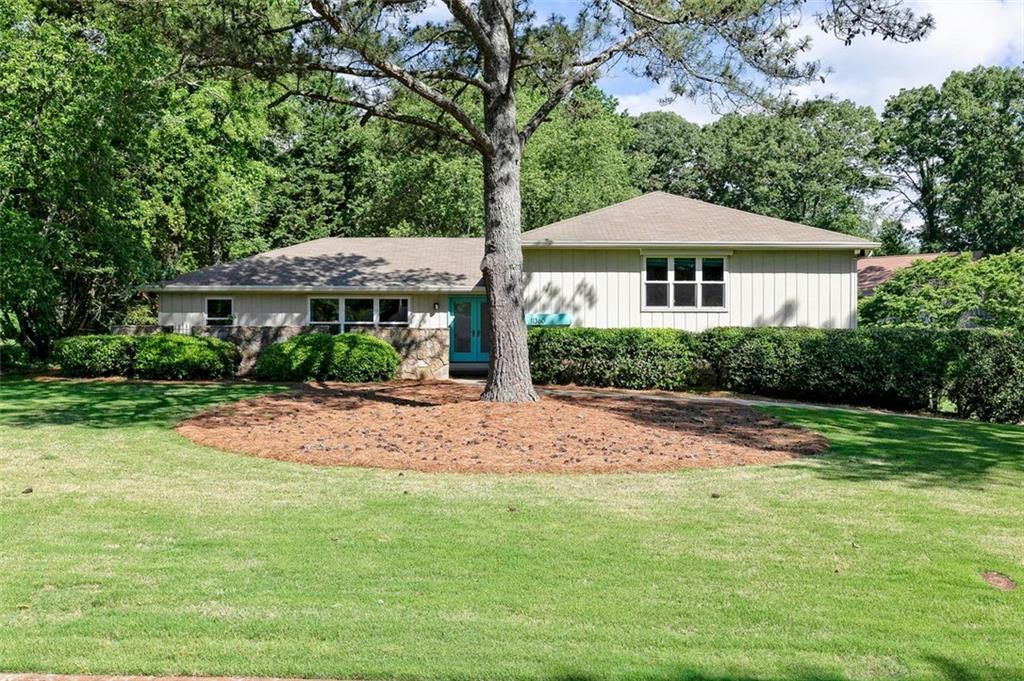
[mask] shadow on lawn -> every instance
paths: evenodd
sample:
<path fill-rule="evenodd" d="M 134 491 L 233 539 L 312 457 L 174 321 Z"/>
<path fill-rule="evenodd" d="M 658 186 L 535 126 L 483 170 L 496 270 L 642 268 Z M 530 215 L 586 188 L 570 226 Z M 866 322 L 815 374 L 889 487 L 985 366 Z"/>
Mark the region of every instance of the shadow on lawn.
<path fill-rule="evenodd" d="M 795 666 L 792 670 L 783 674 L 762 675 L 709 673 L 689 667 L 669 668 L 664 671 L 649 673 L 639 673 L 628 678 L 638 681 L 852 681 L 852 677 L 829 671 L 819 670 L 804 666 Z M 989 666 L 983 669 L 973 669 L 943 657 L 932 656 L 925 659 L 935 668 L 939 678 L 949 681 L 991 681 L 1024 678 L 1024 670 L 1011 668 L 1006 666 Z M 546 677 L 545 681 L 606 681 L 606 677 L 582 672 L 567 672 Z"/>
<path fill-rule="evenodd" d="M 788 422 L 812 428 L 824 434 L 832 444 L 831 453 L 812 466 L 815 472 L 829 479 L 850 481 L 901 480 L 913 486 L 979 487 L 993 482 L 992 474 L 1000 470 L 1014 474 L 1007 484 L 1019 484 L 1020 474 L 1024 472 L 1024 427 L 948 419 L 932 419 L 840 411 L 815 411 L 781 407 L 765 409 Z"/>
<path fill-rule="evenodd" d="M 50 425 L 79 425 L 98 428 L 115 428 L 136 425 L 170 425 L 202 409 L 227 401 L 266 394 L 281 388 L 271 385 L 232 383 L 161 383 L 114 381 L 32 379 L 19 377 L 0 381 L 0 425 L 28 428 Z"/>

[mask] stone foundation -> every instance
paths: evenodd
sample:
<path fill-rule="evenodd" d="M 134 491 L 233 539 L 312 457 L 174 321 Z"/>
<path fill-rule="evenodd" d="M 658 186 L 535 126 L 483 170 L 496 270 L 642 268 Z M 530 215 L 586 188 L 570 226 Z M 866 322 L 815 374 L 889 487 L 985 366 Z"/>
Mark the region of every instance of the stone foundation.
<path fill-rule="evenodd" d="M 369 328 L 364 331 L 384 340 L 396 348 L 402 360 L 397 377 L 407 379 L 447 379 L 449 375 L 449 335 L 447 329 L 427 329 L 403 327 L 383 327 L 375 329 Z M 191 335 L 215 337 L 235 344 L 240 350 L 242 357 L 239 374 L 244 376 L 250 372 L 260 352 L 271 344 L 283 341 L 302 333 L 314 332 L 310 326 L 192 326 Z M 122 335 L 148 335 L 172 331 L 172 327 L 147 326 L 114 326 L 111 332 Z"/>
<path fill-rule="evenodd" d="M 447 379 L 449 375 L 449 333 L 447 329 L 429 329 L 402 327 L 383 327 L 375 329 L 367 329 L 364 333 L 369 333 L 390 343 L 398 352 L 402 360 L 399 370 L 399 378 L 426 379 Z"/>

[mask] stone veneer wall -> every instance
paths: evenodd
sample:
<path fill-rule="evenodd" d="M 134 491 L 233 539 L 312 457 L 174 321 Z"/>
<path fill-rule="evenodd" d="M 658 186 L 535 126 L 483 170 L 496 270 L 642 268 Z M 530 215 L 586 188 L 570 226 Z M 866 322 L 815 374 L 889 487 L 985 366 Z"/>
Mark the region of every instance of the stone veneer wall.
<path fill-rule="evenodd" d="M 395 347 L 402 359 L 398 376 L 407 379 L 447 379 L 449 375 L 449 335 L 447 329 L 426 329 L 403 327 L 381 327 L 364 331 L 388 342 Z M 239 347 L 242 357 L 239 373 L 244 376 L 251 370 L 259 353 L 273 343 L 283 341 L 302 333 L 313 332 L 309 326 L 193 326 L 190 334 L 215 337 L 232 343 Z M 148 326 L 117 326 L 112 329 L 113 333 L 124 335 L 147 335 L 171 331 L 170 327 Z"/>

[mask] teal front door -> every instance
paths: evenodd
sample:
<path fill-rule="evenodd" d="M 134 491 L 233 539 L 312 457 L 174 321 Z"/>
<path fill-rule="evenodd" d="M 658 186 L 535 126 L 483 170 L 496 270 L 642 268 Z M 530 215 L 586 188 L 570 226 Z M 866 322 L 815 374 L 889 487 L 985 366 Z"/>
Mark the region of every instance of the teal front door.
<path fill-rule="evenodd" d="M 450 361 L 455 362 L 487 362 L 489 358 L 490 340 L 490 329 L 489 310 L 484 296 L 454 296 L 449 298 L 450 332 Z"/>

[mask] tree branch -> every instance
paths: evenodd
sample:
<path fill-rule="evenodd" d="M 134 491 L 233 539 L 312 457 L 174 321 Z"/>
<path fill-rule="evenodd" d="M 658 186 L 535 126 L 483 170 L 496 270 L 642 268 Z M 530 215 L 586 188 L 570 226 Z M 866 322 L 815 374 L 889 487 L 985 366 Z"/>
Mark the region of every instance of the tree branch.
<path fill-rule="evenodd" d="M 408 89 L 449 115 L 462 126 L 475 142 L 475 148 L 485 154 L 490 154 L 492 150 L 491 142 L 487 136 L 458 104 L 428 84 L 417 78 L 410 72 L 384 58 L 375 55 L 364 47 L 354 45 L 350 48 L 354 50 L 367 62 L 381 71 L 387 77 L 398 82 Z M 357 33 L 346 25 L 328 8 L 323 0 L 311 0 L 311 6 L 318 15 L 329 24 L 340 39 Z"/>
<path fill-rule="evenodd" d="M 653 32 L 653 28 L 640 28 L 592 57 L 573 64 L 580 68 L 563 82 L 535 112 L 520 134 L 520 143 L 525 144 L 535 131 L 547 118 L 554 109 L 571 94 L 573 90 L 583 84 L 597 72 L 599 68 L 615 56 L 627 50 L 633 45 L 649 36 Z"/>
<path fill-rule="evenodd" d="M 457 21 L 468 29 L 481 53 L 488 59 L 497 59 L 496 52 L 483 18 L 470 6 L 463 0 L 442 0 Z"/>
<path fill-rule="evenodd" d="M 310 91 L 288 90 L 285 94 L 285 98 L 295 96 L 316 101 L 362 109 L 368 115 L 428 129 L 442 137 L 455 141 L 477 151 L 481 151 L 473 138 L 445 127 L 438 122 L 416 116 L 401 113 L 386 107 L 385 103 L 373 104 L 355 99 L 347 99 Z"/>

